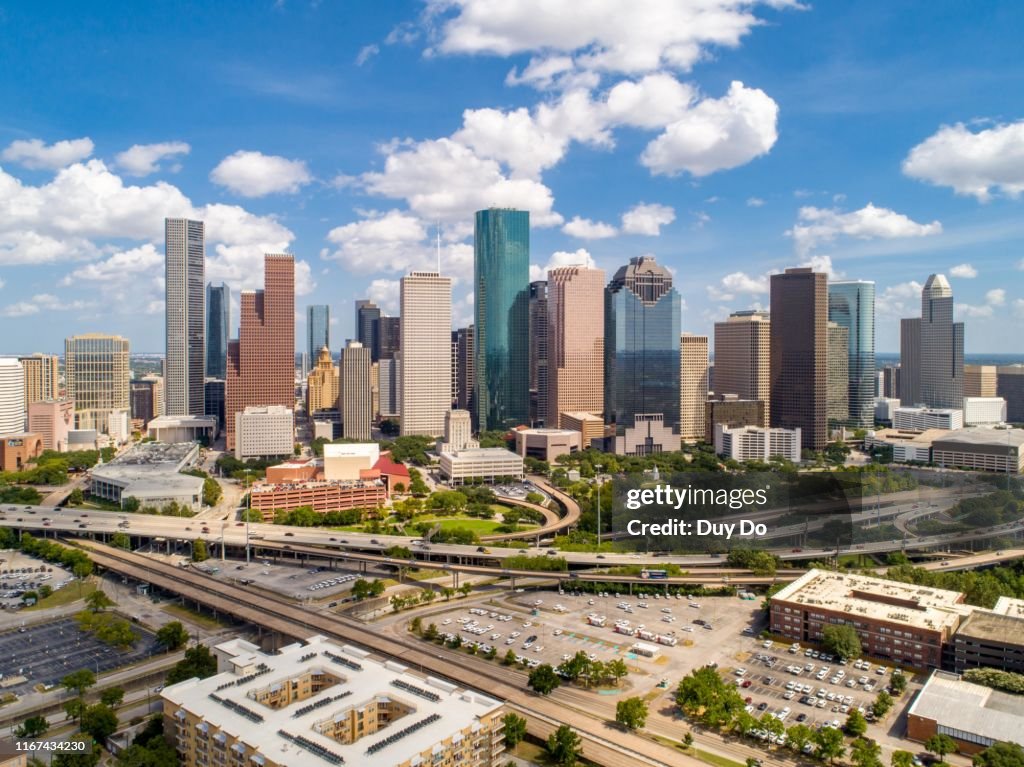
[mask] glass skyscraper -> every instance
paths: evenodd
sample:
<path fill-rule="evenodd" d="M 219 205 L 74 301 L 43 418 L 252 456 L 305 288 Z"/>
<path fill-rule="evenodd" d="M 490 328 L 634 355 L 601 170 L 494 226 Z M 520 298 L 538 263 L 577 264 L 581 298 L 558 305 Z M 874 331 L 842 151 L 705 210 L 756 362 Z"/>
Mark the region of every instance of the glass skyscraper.
<path fill-rule="evenodd" d="M 871 281 L 851 280 L 828 283 L 828 320 L 846 328 L 848 332 L 848 413 L 849 425 L 857 427 L 871 427 L 874 422 L 875 358 L 875 283 Z"/>
<path fill-rule="evenodd" d="M 476 396 L 477 421 L 479 430 L 508 428 L 529 423 L 530 406 L 529 303 L 529 212 L 510 209 L 491 208 L 476 212 L 474 241 Z"/>
<path fill-rule="evenodd" d="M 324 347 L 330 348 L 329 338 L 330 334 L 330 310 L 328 305 L 308 305 L 307 310 L 307 346 L 308 360 L 312 361 L 317 359 L 320 350 Z"/>
<path fill-rule="evenodd" d="M 620 268 L 607 286 L 605 293 L 605 395 L 606 421 L 615 424 L 617 436 L 637 426 L 638 416 L 662 415 L 663 427 L 678 435 L 680 416 L 680 341 L 681 301 L 679 293 L 673 288 L 671 274 L 650 255 L 630 259 L 629 264 Z"/>
<path fill-rule="evenodd" d="M 207 287 L 206 307 L 207 315 L 206 352 L 206 377 L 223 380 L 226 376 L 226 360 L 230 323 L 230 295 L 228 285 L 214 286 L 211 282 Z"/>
<path fill-rule="evenodd" d="M 380 308 L 370 300 L 361 299 L 355 302 L 355 331 L 356 339 L 366 348 L 370 349 L 372 362 L 379 361 L 380 357 L 379 329 L 381 314 Z"/>

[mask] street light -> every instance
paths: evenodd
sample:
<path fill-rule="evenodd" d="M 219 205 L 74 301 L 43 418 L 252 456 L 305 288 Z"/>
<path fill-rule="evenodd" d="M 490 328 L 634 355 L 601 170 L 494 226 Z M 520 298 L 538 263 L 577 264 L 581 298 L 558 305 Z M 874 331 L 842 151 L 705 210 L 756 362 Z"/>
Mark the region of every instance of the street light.
<path fill-rule="evenodd" d="M 250 480 L 251 469 L 245 469 L 246 481 L 246 495 L 247 503 L 245 517 L 245 537 L 246 565 L 250 564 L 250 529 L 251 503 Z"/>
<path fill-rule="evenodd" d="M 598 551 L 600 551 L 601 539 L 601 533 L 602 529 L 601 524 L 601 471 L 604 465 L 598 464 L 594 464 L 597 471 L 597 479 L 598 483 L 597 492 L 597 539 Z"/>

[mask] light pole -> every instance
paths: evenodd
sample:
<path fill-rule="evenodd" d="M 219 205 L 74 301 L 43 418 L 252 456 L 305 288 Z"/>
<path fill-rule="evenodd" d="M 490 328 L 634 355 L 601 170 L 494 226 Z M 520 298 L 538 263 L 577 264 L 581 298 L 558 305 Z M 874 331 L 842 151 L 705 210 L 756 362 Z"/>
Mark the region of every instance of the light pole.
<path fill-rule="evenodd" d="M 597 480 L 598 484 L 597 489 L 597 541 L 598 551 L 600 551 L 601 539 L 601 533 L 602 529 L 601 524 L 601 471 L 603 467 L 601 464 L 594 464 L 597 471 Z"/>
<path fill-rule="evenodd" d="M 245 515 L 245 542 L 246 564 L 250 564 L 250 529 L 251 503 L 250 480 L 251 469 L 245 469 L 246 479 L 246 495 L 247 503 Z"/>

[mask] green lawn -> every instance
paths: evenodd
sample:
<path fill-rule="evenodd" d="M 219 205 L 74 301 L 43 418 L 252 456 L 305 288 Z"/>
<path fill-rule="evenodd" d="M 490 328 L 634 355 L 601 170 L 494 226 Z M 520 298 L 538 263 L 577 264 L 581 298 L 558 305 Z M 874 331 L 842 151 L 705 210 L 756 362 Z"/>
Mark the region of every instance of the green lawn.
<path fill-rule="evenodd" d="M 75 582 L 53 592 L 49 597 L 38 601 L 35 605 L 24 609 L 31 611 L 64 606 L 85 598 L 98 588 L 92 583 Z"/>
<path fill-rule="evenodd" d="M 167 612 L 209 629 L 216 629 L 224 627 L 226 624 L 210 616 L 195 611 L 187 607 L 176 604 L 164 605 L 162 609 Z"/>

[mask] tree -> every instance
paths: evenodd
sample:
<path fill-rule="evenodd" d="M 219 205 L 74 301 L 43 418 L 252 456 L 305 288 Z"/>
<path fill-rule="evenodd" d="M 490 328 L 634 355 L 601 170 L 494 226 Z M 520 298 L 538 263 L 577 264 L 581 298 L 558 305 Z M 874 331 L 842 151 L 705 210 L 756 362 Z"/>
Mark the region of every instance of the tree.
<path fill-rule="evenodd" d="M 789 728 L 786 732 L 788 745 L 798 753 L 802 752 L 805 746 L 813 741 L 813 730 L 809 727 L 803 724 L 798 723 Z"/>
<path fill-rule="evenodd" d="M 112 537 L 110 541 L 110 545 L 116 548 L 127 550 L 131 549 L 131 544 L 130 537 L 126 534 L 122 532 L 117 532 Z"/>
<path fill-rule="evenodd" d="M 414 617 L 410 623 L 410 631 L 417 634 L 421 634 L 422 630 L 422 618 L 418 616 Z"/>
<path fill-rule="evenodd" d="M 62 679 L 61 684 L 70 691 L 74 692 L 77 697 L 82 698 L 87 690 L 96 684 L 96 677 L 94 673 L 87 669 L 82 669 L 68 674 Z"/>
<path fill-rule="evenodd" d="M 506 653 L 502 660 L 502 664 L 506 666 L 510 666 L 514 665 L 517 661 L 517 655 L 513 649 L 509 649 Z"/>
<path fill-rule="evenodd" d="M 871 707 L 872 712 L 876 718 L 881 719 L 893 707 L 893 697 L 882 689 L 877 696 Z"/>
<path fill-rule="evenodd" d="M 850 760 L 857 767 L 883 767 L 881 759 L 881 747 L 873 740 L 859 737 L 851 743 L 851 749 Z"/>
<path fill-rule="evenodd" d="M 187 631 L 181 622 L 177 621 L 173 621 L 166 624 L 157 630 L 156 635 L 157 642 L 167 651 L 174 651 L 179 649 L 187 644 L 189 636 Z"/>
<path fill-rule="evenodd" d="M 823 760 L 827 759 L 831 762 L 838 758 L 842 758 L 846 754 L 846 749 L 844 744 L 843 733 L 838 729 L 831 727 L 822 727 L 814 733 L 814 741 L 818 758 Z"/>
<path fill-rule="evenodd" d="M 974 767 L 1024 767 L 1024 749 L 1019 744 L 1007 742 L 997 742 L 972 758 Z"/>
<path fill-rule="evenodd" d="M 197 538 L 193 541 L 192 554 L 192 560 L 195 562 L 202 562 L 208 559 L 208 549 L 205 541 Z"/>
<path fill-rule="evenodd" d="M 223 494 L 222 488 L 215 478 L 207 477 L 203 481 L 202 497 L 203 503 L 207 506 L 216 506 Z"/>
<path fill-rule="evenodd" d="M 104 743 L 109 736 L 116 732 L 118 725 L 118 718 L 112 708 L 107 705 L 100 703 L 86 708 L 82 716 L 80 725 L 82 732 L 89 734 L 100 744 Z"/>
<path fill-rule="evenodd" d="M 924 747 L 928 752 L 936 754 L 941 762 L 943 761 L 944 755 L 956 752 L 957 748 L 955 741 L 949 736 L 945 734 L 939 733 L 927 739 L 924 743 Z"/>
<path fill-rule="evenodd" d="M 176 664 L 168 673 L 165 684 L 169 685 L 192 678 L 206 678 L 216 673 L 217 669 L 217 662 L 216 658 L 205 645 L 196 645 L 186 650 L 183 659 Z"/>
<path fill-rule="evenodd" d="M 469 596 L 472 591 L 472 584 L 467 582 L 458 587 L 458 591 L 465 597 Z"/>
<path fill-rule="evenodd" d="M 526 719 L 510 712 L 502 718 L 503 730 L 503 734 L 506 746 L 516 751 L 519 743 L 525 738 L 527 726 Z"/>
<path fill-rule="evenodd" d="M 616 707 L 616 722 L 631 730 L 639 729 L 645 725 L 648 713 L 648 707 L 645 701 L 639 697 L 631 697 L 617 702 Z"/>
<path fill-rule="evenodd" d="M 13 731 L 17 738 L 30 739 L 34 739 L 46 733 L 49 728 L 49 724 L 45 716 L 37 715 L 28 718 Z"/>
<path fill-rule="evenodd" d="M 555 689 L 560 686 L 560 679 L 550 664 L 542 664 L 531 671 L 528 680 L 529 687 L 541 695 L 548 695 Z"/>
<path fill-rule="evenodd" d="M 111 687 L 102 691 L 100 695 L 100 702 L 105 705 L 114 708 L 120 705 L 123 701 L 125 693 L 124 689 L 120 687 Z"/>
<path fill-rule="evenodd" d="M 547 750 L 551 757 L 553 762 L 560 767 L 574 767 L 582 753 L 582 742 L 580 736 L 567 725 L 562 725 L 549 736 L 546 745 Z"/>
<path fill-rule="evenodd" d="M 67 499 L 67 504 L 73 506 L 79 506 L 83 504 L 85 499 L 83 491 L 79 487 L 75 487 L 70 493 Z"/>
<path fill-rule="evenodd" d="M 910 752 L 902 750 L 895 750 L 892 755 L 890 763 L 892 767 L 913 767 L 914 763 L 914 754 Z"/>
<path fill-rule="evenodd" d="M 100 589 L 97 589 L 87 596 L 86 601 L 88 608 L 94 613 L 100 612 L 109 607 L 114 606 L 115 603 Z"/>
<path fill-rule="evenodd" d="M 76 751 L 62 752 L 57 754 L 52 758 L 51 767 L 95 767 L 98 763 L 102 754 L 102 750 L 99 744 L 94 744 L 90 751 L 87 744 L 86 750 L 80 751 Z M 71 738 L 71 740 L 86 740 L 80 736 Z"/>
<path fill-rule="evenodd" d="M 692 747 L 694 742 L 694 738 L 691 731 L 687 731 L 684 735 L 683 739 L 684 747 L 688 748 Z"/>
<path fill-rule="evenodd" d="M 772 738 L 776 738 L 785 732 L 785 727 L 783 722 L 778 718 L 770 713 L 765 712 L 760 719 L 759 723 L 762 729 L 769 733 Z"/>
<path fill-rule="evenodd" d="M 620 680 L 628 675 L 628 668 L 625 662 L 620 658 L 615 658 L 609 662 L 606 666 L 607 673 L 613 678 L 616 686 L 618 685 Z"/>
<path fill-rule="evenodd" d="M 861 737 L 867 730 L 867 722 L 865 718 L 858 709 L 854 708 L 849 713 L 844 728 L 847 734 L 852 737 L 857 738 Z"/>
<path fill-rule="evenodd" d="M 744 701 L 734 686 L 725 683 L 714 668 L 705 666 L 692 672 L 680 681 L 675 697 L 676 703 L 687 716 L 695 717 L 709 727 L 721 727 L 731 722 L 738 713 L 744 709 Z"/>
<path fill-rule="evenodd" d="M 891 676 L 890 681 L 890 687 L 892 690 L 894 695 L 899 696 L 906 690 L 907 684 L 906 676 L 902 672 L 894 671 Z"/>
<path fill-rule="evenodd" d="M 130 495 L 122 500 L 122 509 L 127 512 L 132 513 L 138 512 L 141 505 L 141 503 L 139 499 Z"/>
<path fill-rule="evenodd" d="M 857 658 L 861 653 L 861 644 L 854 628 L 848 624 L 827 625 L 822 632 L 822 643 L 829 652 L 843 659 Z"/>

